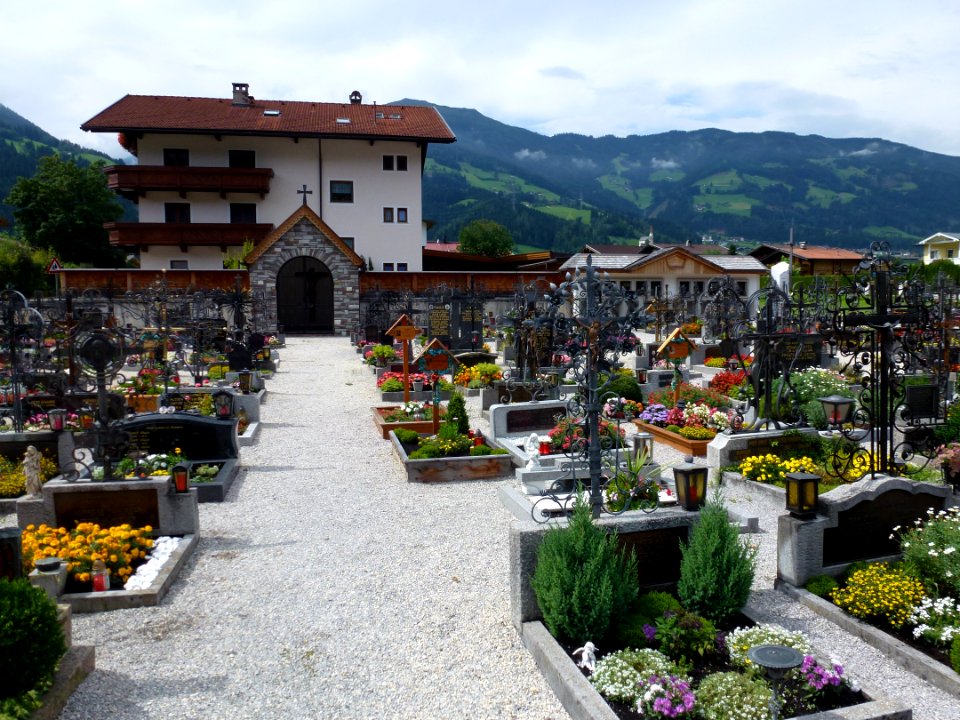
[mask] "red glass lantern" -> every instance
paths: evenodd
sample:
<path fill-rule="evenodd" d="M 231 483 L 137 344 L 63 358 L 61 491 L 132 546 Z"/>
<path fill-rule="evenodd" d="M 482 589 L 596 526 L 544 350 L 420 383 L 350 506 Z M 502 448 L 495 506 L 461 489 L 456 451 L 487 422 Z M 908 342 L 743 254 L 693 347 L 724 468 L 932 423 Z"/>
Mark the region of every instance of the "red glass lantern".
<path fill-rule="evenodd" d="M 539 453 L 542 455 L 546 455 L 551 454 L 552 450 L 551 444 L 549 438 L 545 439 L 540 438 Z"/>
<path fill-rule="evenodd" d="M 171 470 L 174 488 L 179 493 L 185 493 L 189 491 L 189 474 L 188 467 L 183 464 L 177 464 Z"/>
<path fill-rule="evenodd" d="M 52 408 L 47 414 L 47 418 L 51 431 L 63 431 L 65 426 L 66 414 L 67 414 L 65 410 L 58 408 Z"/>

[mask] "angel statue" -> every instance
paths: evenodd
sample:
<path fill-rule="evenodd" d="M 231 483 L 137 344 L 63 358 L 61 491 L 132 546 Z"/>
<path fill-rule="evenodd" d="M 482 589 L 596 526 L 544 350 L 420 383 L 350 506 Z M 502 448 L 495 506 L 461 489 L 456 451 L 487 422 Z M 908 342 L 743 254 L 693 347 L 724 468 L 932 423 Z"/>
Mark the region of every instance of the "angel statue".
<path fill-rule="evenodd" d="M 34 445 L 29 445 L 26 450 L 23 461 L 23 467 L 25 478 L 25 483 L 26 491 L 29 495 L 37 497 L 42 494 L 42 483 L 40 473 L 40 467 L 41 455 Z"/>
<path fill-rule="evenodd" d="M 580 656 L 578 666 L 587 670 L 592 675 L 595 669 L 597 648 L 592 642 L 588 641 L 584 646 L 573 651 L 572 656 Z"/>

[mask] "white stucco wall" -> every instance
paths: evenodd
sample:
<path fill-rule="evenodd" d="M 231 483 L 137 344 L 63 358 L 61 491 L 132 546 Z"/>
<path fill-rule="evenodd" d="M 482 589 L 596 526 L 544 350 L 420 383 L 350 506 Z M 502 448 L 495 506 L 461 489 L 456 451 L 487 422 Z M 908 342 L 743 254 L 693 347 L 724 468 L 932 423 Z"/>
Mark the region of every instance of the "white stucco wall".
<path fill-rule="evenodd" d="M 253 150 L 256 154 L 256 166 L 273 168 L 270 192 L 262 199 L 256 194 L 229 194 L 227 198 L 208 192 L 187 194 L 151 192 L 139 200 L 140 222 L 164 223 L 164 204 L 168 202 L 189 203 L 192 223 L 229 223 L 230 203 L 257 203 L 257 222 L 278 225 L 291 215 L 302 202 L 303 196 L 297 192 L 304 184 L 311 192 L 306 201 L 340 237 L 354 238 L 354 249 L 361 257 L 372 259 L 375 270 L 383 270 L 383 263 L 406 263 L 409 272 L 422 270 L 421 248 L 425 238 L 422 211 L 420 148 L 413 142 L 353 140 L 321 140 L 224 136 L 219 141 L 213 136 L 173 135 L 146 135 L 138 143 L 138 161 L 144 165 L 162 165 L 164 148 L 185 148 L 190 150 L 190 166 L 228 167 L 228 150 Z M 169 259 L 188 259 L 191 270 L 213 266 L 221 255 L 219 248 L 192 248 L 185 254 L 178 248 L 156 248 L 142 254 L 141 267 L 169 267 Z M 354 189 L 354 203 L 330 203 L 330 184 L 332 180 L 352 181 Z M 407 156 L 407 171 L 384 171 L 382 157 L 387 154 Z M 382 213 L 385 207 L 394 208 L 394 223 L 384 223 Z M 407 223 L 396 222 L 398 207 L 407 209 Z"/>

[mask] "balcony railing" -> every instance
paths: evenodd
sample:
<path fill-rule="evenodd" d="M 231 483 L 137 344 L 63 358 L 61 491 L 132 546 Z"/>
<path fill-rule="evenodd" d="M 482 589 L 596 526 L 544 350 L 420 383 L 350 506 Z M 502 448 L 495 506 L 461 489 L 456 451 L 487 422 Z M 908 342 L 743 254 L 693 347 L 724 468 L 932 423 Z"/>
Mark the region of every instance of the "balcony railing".
<path fill-rule="evenodd" d="M 251 224 L 227 223 L 108 223 L 103 226 L 108 230 L 110 244 L 121 246 L 144 246 L 151 245 L 174 246 L 241 246 L 248 238 L 256 244 L 273 229 L 273 225 L 266 223 Z"/>
<path fill-rule="evenodd" d="M 182 197 L 188 192 L 215 192 L 223 196 L 229 193 L 256 193 L 262 197 L 269 192 L 270 180 L 274 174 L 271 168 L 244 168 L 180 166 L 117 165 L 104 168 L 109 188 L 124 194 L 142 195 L 149 191 L 165 191 L 178 192 Z"/>

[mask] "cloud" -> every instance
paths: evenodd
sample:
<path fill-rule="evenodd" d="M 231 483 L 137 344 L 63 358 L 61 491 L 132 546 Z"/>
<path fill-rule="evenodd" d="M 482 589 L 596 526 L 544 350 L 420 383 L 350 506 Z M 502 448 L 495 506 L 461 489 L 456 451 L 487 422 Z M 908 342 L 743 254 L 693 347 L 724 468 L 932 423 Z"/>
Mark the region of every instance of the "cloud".
<path fill-rule="evenodd" d="M 651 167 L 655 169 L 675 169 L 681 166 L 676 161 L 670 160 L 662 160 L 655 157 L 651 159 Z"/>
<path fill-rule="evenodd" d="M 547 154 L 543 150 L 532 151 L 526 148 L 514 153 L 514 157 L 520 160 L 525 160 L 542 161 L 547 158 Z"/>
<path fill-rule="evenodd" d="M 863 157 L 872 155 L 877 154 L 879 147 L 877 143 L 870 143 L 863 148 L 859 150 L 855 151 L 849 153 L 849 156 L 859 156 Z"/>
<path fill-rule="evenodd" d="M 597 164 L 592 159 L 588 158 L 573 158 L 572 163 L 577 169 L 582 170 L 593 170 L 597 168 Z"/>
<path fill-rule="evenodd" d="M 548 77 L 575 80 L 586 80 L 585 76 L 578 71 L 566 66 L 555 66 L 540 69 L 539 74 L 544 77 Z"/>

